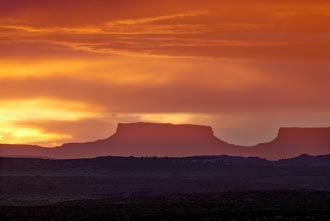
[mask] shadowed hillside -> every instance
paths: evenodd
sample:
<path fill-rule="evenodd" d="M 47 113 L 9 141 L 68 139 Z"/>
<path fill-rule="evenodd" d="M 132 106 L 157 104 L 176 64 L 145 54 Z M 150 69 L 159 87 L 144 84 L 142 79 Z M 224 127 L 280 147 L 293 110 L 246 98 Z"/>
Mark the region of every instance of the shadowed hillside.
<path fill-rule="evenodd" d="M 150 157 L 146 158 L 124 157 L 103 157 L 92 159 L 60 160 L 37 159 L 1 158 L 1 203 L 8 204 L 33 204 L 57 202 L 65 200 L 113 197 L 143 196 L 164 195 L 182 193 L 198 193 L 240 191 L 292 190 L 307 190 L 330 191 L 329 168 L 329 155 L 315 157 L 305 155 L 295 158 L 277 161 L 269 161 L 259 158 L 249 158 L 225 156 L 202 156 L 179 158 L 162 158 Z"/>

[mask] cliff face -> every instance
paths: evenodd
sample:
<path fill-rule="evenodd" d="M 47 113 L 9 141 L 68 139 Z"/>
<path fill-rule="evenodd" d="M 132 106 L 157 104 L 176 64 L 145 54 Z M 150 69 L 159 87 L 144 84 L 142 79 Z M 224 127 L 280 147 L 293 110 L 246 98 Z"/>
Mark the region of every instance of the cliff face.
<path fill-rule="evenodd" d="M 29 155 L 56 158 L 84 158 L 102 156 L 182 156 L 205 155 L 222 155 L 245 156 L 256 156 L 274 160 L 293 157 L 303 154 L 317 155 L 330 154 L 330 128 L 281 128 L 278 135 L 273 141 L 261 144 L 251 147 L 238 146 L 229 144 L 215 137 L 211 127 L 206 126 L 192 125 L 159 124 L 145 123 L 132 123 L 130 124 L 119 124 L 116 133 L 109 138 L 93 142 L 65 144 L 60 147 L 49 149 L 31 146 L 0 145 L 0 155 L 5 156 L 14 156 Z"/>

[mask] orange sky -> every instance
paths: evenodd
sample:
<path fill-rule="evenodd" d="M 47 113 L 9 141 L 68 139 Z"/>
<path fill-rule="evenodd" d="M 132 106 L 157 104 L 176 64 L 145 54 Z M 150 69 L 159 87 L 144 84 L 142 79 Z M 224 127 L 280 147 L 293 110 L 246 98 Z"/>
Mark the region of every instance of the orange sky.
<path fill-rule="evenodd" d="M 114 132 L 117 122 L 130 122 L 141 121 L 204 124 L 213 126 L 217 136 L 231 143 L 250 145 L 272 139 L 280 126 L 330 126 L 330 1 L 285 0 L 281 1 L 209 0 L 202 1 L 118 0 L 99 1 L 75 0 L 0 0 L 0 143 L 28 143 L 52 146 L 65 142 L 94 140 L 107 137 Z"/>

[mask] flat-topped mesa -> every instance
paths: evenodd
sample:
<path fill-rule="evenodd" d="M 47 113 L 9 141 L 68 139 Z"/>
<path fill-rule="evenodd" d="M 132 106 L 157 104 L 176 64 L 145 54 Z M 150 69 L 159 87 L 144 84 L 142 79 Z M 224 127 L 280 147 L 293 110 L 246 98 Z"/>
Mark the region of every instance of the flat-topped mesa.
<path fill-rule="evenodd" d="M 212 128 L 209 126 L 194 125 L 184 124 L 179 125 L 173 124 L 148 123 L 147 123 L 137 122 L 139 123 L 119 123 L 114 137 L 123 139 L 127 139 L 136 141 L 141 140 L 155 140 L 159 141 L 168 140 L 178 140 L 178 141 L 183 139 L 192 141 L 197 140 L 206 140 L 215 138 Z"/>
<path fill-rule="evenodd" d="M 255 155 L 262 156 L 268 159 L 279 159 L 288 158 L 300 155 L 303 153 L 313 155 L 330 154 L 330 127 L 325 127 L 323 128 L 280 128 L 278 135 L 273 141 L 256 145 L 256 148 L 252 149 L 256 152 L 253 153 L 251 151 L 250 154 Z"/>
<path fill-rule="evenodd" d="M 326 144 L 330 145 L 330 127 L 324 127 L 322 128 L 280 128 L 278 136 L 275 140 L 282 142 L 291 142 L 289 143 L 297 142 L 301 142 L 305 144 L 310 142 L 311 143 L 315 145 L 316 144 Z"/>

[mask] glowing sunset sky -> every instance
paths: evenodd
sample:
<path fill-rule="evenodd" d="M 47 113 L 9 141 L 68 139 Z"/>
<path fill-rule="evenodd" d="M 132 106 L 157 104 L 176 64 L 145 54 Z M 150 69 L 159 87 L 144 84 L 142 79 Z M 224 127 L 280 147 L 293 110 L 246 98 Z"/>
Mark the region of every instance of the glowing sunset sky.
<path fill-rule="evenodd" d="M 330 1 L 306 0 L 267 1 L 183 0 L 103 0 L 93 1 L 77 0 L 0 0 L 0 143 L 22 143 L 52 146 L 65 142 L 93 140 L 108 137 L 113 133 L 118 122 L 133 122 L 140 121 L 203 124 L 213 126 L 216 136 L 232 143 L 249 145 L 272 139 L 280 126 L 330 126 Z"/>

